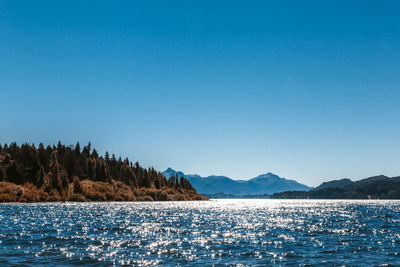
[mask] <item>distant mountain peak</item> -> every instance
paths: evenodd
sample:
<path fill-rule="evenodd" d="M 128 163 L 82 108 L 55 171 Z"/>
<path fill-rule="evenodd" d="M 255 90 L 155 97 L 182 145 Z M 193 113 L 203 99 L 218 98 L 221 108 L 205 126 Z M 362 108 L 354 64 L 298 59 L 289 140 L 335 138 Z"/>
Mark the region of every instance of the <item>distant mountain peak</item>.
<path fill-rule="evenodd" d="M 170 167 L 169 167 L 164 171 L 161 173 L 167 178 L 169 178 L 174 175 L 178 175 L 179 177 L 183 176 L 184 178 L 185 174 L 183 172 L 179 171 L 177 171 L 173 169 Z"/>
<path fill-rule="evenodd" d="M 256 177 L 249 180 L 256 180 L 269 179 L 282 180 L 286 180 L 286 179 L 279 176 L 270 172 L 267 172 L 269 173 L 259 175 Z"/>
<path fill-rule="evenodd" d="M 271 172 L 267 172 L 266 174 L 262 174 L 254 178 L 247 180 L 234 180 L 228 177 L 220 175 L 212 175 L 205 177 L 195 174 L 185 174 L 181 171 L 177 171 L 171 168 L 167 168 L 162 174 L 168 178 L 174 175 L 182 176 L 188 179 L 196 189 L 198 192 L 207 194 L 218 193 L 224 193 L 236 195 L 245 195 L 268 194 L 290 190 L 310 190 L 311 188 L 303 184 L 301 184 L 293 180 L 282 178 Z"/>

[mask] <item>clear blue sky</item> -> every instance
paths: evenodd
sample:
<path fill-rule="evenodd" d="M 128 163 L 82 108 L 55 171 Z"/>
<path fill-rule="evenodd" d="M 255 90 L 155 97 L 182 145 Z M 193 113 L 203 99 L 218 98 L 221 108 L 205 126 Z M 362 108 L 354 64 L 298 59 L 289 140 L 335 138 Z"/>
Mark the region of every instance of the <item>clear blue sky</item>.
<path fill-rule="evenodd" d="M 0 142 L 30 142 L 52 144 L 59 140 L 68 144 L 91 142 L 102 153 L 108 151 L 162 170 L 168 167 L 200 175 L 223 174 L 236 179 L 247 179 L 268 171 L 314 186 L 325 180 L 347 177 L 357 179 L 379 174 L 400 175 L 400 1 L 91 1 L 6 1 L 0 0 L 0 103 L 1 109 Z"/>

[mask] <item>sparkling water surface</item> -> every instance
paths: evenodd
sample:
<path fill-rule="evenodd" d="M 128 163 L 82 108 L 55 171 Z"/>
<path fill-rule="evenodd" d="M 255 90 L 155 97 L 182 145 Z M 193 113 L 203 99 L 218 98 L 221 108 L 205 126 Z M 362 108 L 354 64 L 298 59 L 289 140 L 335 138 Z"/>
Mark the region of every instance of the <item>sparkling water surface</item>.
<path fill-rule="evenodd" d="M 301 265 L 332 264 L 357 266 L 374 265 L 400 265 L 400 201 L 310 200 L 217 200 L 193 202 L 72 203 L 10 204 L 0 204 L 0 266 L 21 265 L 71 265 L 75 264 L 94 265 L 191 265 L 205 266 L 214 265 Z"/>

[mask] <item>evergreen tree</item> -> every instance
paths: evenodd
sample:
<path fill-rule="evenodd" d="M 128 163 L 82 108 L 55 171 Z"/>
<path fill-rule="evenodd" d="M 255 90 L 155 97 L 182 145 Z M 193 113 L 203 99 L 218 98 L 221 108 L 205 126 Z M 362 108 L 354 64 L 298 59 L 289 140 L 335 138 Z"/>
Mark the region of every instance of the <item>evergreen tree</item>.
<path fill-rule="evenodd" d="M 154 184 L 157 189 L 160 189 L 161 188 L 160 184 L 160 180 L 157 178 L 156 180 L 155 178 Z"/>
<path fill-rule="evenodd" d="M 91 142 L 89 141 L 87 146 L 89 154 L 90 154 L 91 150 Z"/>
<path fill-rule="evenodd" d="M 98 159 L 98 154 L 96 150 L 97 149 L 93 149 L 91 156 L 91 157 L 96 159 L 97 157 Z"/>
<path fill-rule="evenodd" d="M 85 154 L 87 158 L 88 157 L 90 156 L 90 151 L 91 149 L 89 145 L 88 146 L 84 146 L 83 151 L 82 149 L 82 154 Z M 90 142 L 89 143 L 90 145 Z"/>
<path fill-rule="evenodd" d="M 77 142 L 75 148 L 75 154 L 78 155 L 81 153 L 81 150 L 79 142 Z"/>
<path fill-rule="evenodd" d="M 59 140 L 57 144 L 57 149 L 60 150 L 61 150 L 63 145 L 62 144 L 60 140 Z"/>
<path fill-rule="evenodd" d="M 45 149 L 43 143 L 40 143 L 38 147 L 38 151 L 44 151 Z"/>
<path fill-rule="evenodd" d="M 8 179 L 8 180 L 13 182 L 16 184 L 23 184 L 24 182 L 24 177 L 22 173 L 14 162 L 12 162 L 7 169 L 6 172 Z"/>

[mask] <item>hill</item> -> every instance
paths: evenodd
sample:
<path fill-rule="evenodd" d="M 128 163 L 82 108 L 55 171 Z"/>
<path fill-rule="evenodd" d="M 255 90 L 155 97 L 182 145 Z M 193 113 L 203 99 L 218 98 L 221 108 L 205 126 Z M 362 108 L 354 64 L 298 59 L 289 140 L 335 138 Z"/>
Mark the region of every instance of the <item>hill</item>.
<path fill-rule="evenodd" d="M 188 174 L 168 168 L 168 169 L 161 173 L 168 178 L 171 175 L 178 175 L 187 178 L 197 191 L 202 194 L 212 195 L 216 195 L 220 193 L 237 196 L 252 195 L 261 195 L 290 190 L 308 190 L 312 188 L 294 181 L 283 178 L 271 173 L 263 174 L 249 180 L 234 180 L 225 176 L 216 176 L 214 175 L 206 177 L 202 177 L 199 175 Z"/>
<path fill-rule="evenodd" d="M 305 191 L 290 191 L 273 194 L 272 198 L 279 198 L 302 199 L 306 198 L 313 199 L 400 199 L 400 177 L 394 177 L 392 178 L 382 175 L 371 177 L 354 182 L 349 179 L 336 180 L 329 182 L 322 183 L 321 185 L 314 189 L 307 192 Z"/>
<path fill-rule="evenodd" d="M 79 143 L 74 146 L 66 146 L 59 142 L 57 146 L 45 146 L 41 143 L 36 149 L 35 145 L 25 144 L 19 146 L 15 143 L 0 145 L 0 202 L 28 202 L 51 201 L 151 201 L 178 200 L 202 200 L 207 198 L 197 193 L 187 179 L 174 176 L 168 180 L 163 175 L 152 168 L 145 169 L 140 166 L 138 162 L 133 163 L 126 157 L 123 161 L 120 156 L 117 160 L 114 154 L 110 157 L 108 151 L 104 156 L 99 156 L 96 150 L 91 148 L 90 143 L 81 150 Z"/>
<path fill-rule="evenodd" d="M 346 178 L 343 179 L 330 181 L 328 182 L 324 182 L 319 186 L 315 189 L 333 188 L 344 188 L 353 184 L 353 183 L 350 179 Z"/>

